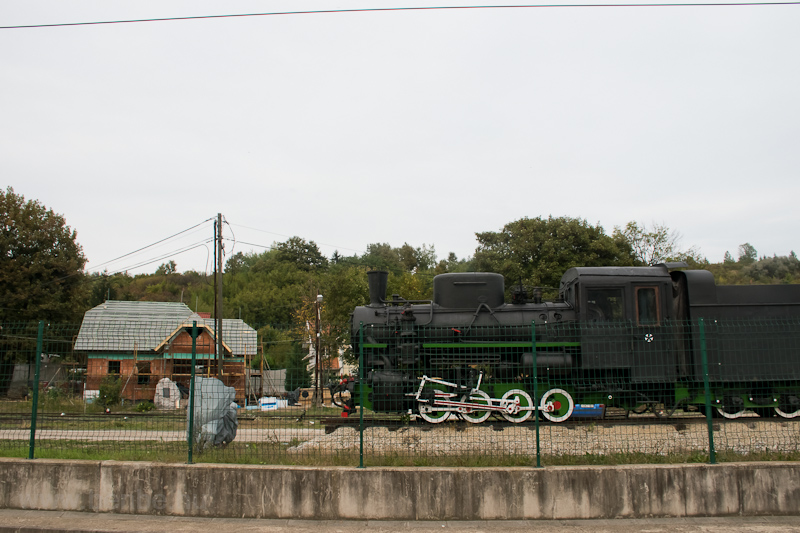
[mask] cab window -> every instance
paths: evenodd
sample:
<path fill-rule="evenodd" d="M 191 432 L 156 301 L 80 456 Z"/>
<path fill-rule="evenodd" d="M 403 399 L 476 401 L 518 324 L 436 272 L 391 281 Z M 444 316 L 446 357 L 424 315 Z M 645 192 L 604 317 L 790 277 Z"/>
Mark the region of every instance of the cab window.
<path fill-rule="evenodd" d="M 600 289 L 587 289 L 587 301 L 586 320 L 590 322 L 595 322 L 618 321 L 624 319 L 623 292 L 621 288 L 604 288 Z"/>
<path fill-rule="evenodd" d="M 636 307 L 637 325 L 654 324 L 659 324 L 659 306 L 658 291 L 656 287 L 636 287 Z"/>

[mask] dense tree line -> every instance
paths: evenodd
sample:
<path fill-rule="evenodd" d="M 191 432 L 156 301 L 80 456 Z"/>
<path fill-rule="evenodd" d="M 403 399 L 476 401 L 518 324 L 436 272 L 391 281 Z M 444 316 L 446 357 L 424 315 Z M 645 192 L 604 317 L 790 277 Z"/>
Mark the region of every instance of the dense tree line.
<path fill-rule="evenodd" d="M 794 252 L 784 257 L 758 257 L 756 249 L 748 242 L 739 247 L 737 260 L 729 252 L 722 263 L 710 264 L 695 248 L 681 249 L 678 234 L 661 224 L 648 228 L 634 221 L 607 234 L 603 227 L 577 218 L 551 216 L 513 220 L 499 230 L 476 233 L 478 245 L 473 257 L 459 258 L 451 252 L 441 259 L 432 244 L 393 246 L 387 243 L 370 243 L 364 253 L 347 256 L 336 252 L 327 258 L 315 243 L 296 236 L 273 244 L 262 252 L 237 253 L 227 258 L 223 275 L 224 317 L 242 319 L 259 331 L 267 362 L 277 367 L 288 367 L 299 355 L 298 342 L 308 341 L 308 324 L 314 324 L 317 294 L 324 296 L 321 311 L 325 348 L 331 352 L 348 343 L 348 317 L 354 307 L 368 302 L 367 270 L 380 269 L 389 271 L 388 293 L 414 300 L 431 299 L 433 276 L 445 272 L 487 271 L 503 273 L 508 288 L 519 283 L 531 287 L 557 287 L 564 271 L 573 266 L 646 265 L 667 261 L 686 261 L 692 266 L 712 270 L 719 284 L 770 283 L 800 283 L 800 263 Z M 1 194 L 0 246 L 0 293 L 3 321 L 40 319 L 79 323 L 85 311 L 107 300 L 181 301 L 198 312 L 211 312 L 214 306 L 213 276 L 191 271 L 181 273 L 173 260 L 159 266 L 153 274 L 132 276 L 118 273 L 83 273 L 84 259 L 75 231 L 66 226 L 65 219 L 33 201 L 27 202 L 10 188 Z"/>

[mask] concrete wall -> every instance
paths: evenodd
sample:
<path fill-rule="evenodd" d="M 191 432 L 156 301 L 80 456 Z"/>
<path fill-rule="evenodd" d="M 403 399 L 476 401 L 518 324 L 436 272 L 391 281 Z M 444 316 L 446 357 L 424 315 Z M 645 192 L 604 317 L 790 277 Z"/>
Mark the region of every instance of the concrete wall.
<path fill-rule="evenodd" d="M 714 465 L 671 465 L 600 467 L 495 468 L 322 468 L 194 464 L 184 465 L 138 462 L 0 459 L 0 507 L 6 508 L 195 516 L 273 518 L 427 520 L 535 519 L 558 519 L 800 514 L 800 463 L 745 463 Z"/>

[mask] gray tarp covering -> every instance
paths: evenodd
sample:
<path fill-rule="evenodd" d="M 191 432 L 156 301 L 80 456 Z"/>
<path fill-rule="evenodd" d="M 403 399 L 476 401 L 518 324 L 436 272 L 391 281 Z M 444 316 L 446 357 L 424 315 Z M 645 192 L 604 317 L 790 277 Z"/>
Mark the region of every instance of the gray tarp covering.
<path fill-rule="evenodd" d="M 236 435 L 238 424 L 235 403 L 235 389 L 224 385 L 219 379 L 211 378 L 195 377 L 194 425 L 195 431 L 195 443 L 220 445 L 232 442 Z"/>

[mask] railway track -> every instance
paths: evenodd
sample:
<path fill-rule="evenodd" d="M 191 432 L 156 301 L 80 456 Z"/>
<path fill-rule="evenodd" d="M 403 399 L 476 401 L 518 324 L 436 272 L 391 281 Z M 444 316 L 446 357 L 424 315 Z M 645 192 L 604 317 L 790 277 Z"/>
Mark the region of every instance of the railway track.
<path fill-rule="evenodd" d="M 597 427 L 613 427 L 617 425 L 657 424 L 664 425 L 675 425 L 679 430 L 681 426 L 707 423 L 705 416 L 697 412 L 676 412 L 671 416 L 659 415 L 649 412 L 638 414 L 627 412 L 622 409 L 608 408 L 603 418 L 585 418 L 573 417 L 564 422 L 556 423 L 543 419 L 539 421 L 540 426 L 572 428 L 590 425 Z M 419 428 L 424 431 L 431 431 L 441 427 L 466 429 L 472 427 L 489 427 L 496 431 L 501 431 L 507 428 L 534 428 L 536 423 L 533 418 L 523 423 L 512 423 L 499 416 L 495 416 L 480 424 L 473 424 L 459 419 L 437 424 L 428 423 L 417 416 L 411 415 L 411 417 L 391 418 L 364 417 L 364 427 L 383 427 L 391 431 L 409 427 Z M 358 428 L 361 422 L 356 414 L 346 418 L 336 417 L 323 418 L 321 422 L 328 435 L 340 427 Z M 763 419 L 754 414 L 750 417 L 747 416 L 725 422 L 751 422 L 755 420 L 765 421 L 770 419 Z"/>

